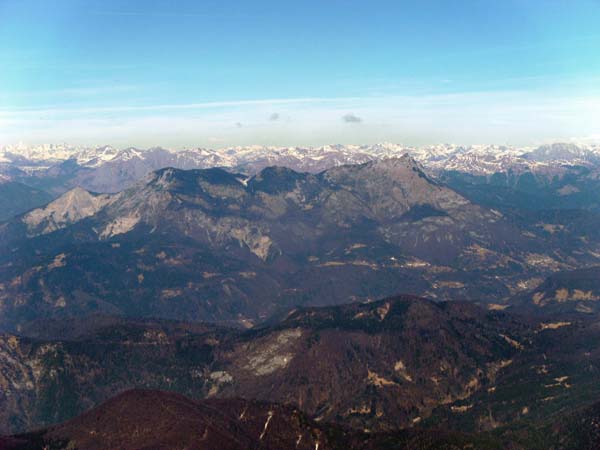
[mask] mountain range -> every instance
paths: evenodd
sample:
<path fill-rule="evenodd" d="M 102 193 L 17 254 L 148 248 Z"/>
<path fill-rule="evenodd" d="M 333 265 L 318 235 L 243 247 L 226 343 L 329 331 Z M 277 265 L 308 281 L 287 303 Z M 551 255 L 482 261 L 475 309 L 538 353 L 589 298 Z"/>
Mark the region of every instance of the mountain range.
<path fill-rule="evenodd" d="M 143 448 L 142 442 L 162 442 L 166 449 L 194 440 L 208 439 L 200 448 L 210 448 L 215 439 L 232 439 L 244 447 L 253 441 L 257 448 L 296 448 L 288 442 L 292 439 L 330 448 L 510 448 L 514 449 L 591 448 L 598 442 L 593 422 L 597 409 L 600 351 L 597 321 L 579 320 L 568 322 L 531 321 L 500 311 L 487 311 L 468 302 L 434 302 L 413 297 L 397 297 L 371 303 L 300 309 L 271 324 L 244 331 L 208 325 L 96 316 L 86 320 L 46 322 L 27 330 L 32 337 L 4 335 L 0 341 L 2 393 L 0 423 L 5 432 L 47 427 L 44 431 L 10 437 L 16 448 L 37 448 L 31 443 L 54 442 L 55 447 L 100 448 Z M 128 390 L 135 387 L 181 393 L 194 401 L 172 394 Z M 71 418 L 106 400 L 110 401 L 60 426 L 49 425 Z M 590 446 L 568 446 L 588 440 Z"/>
<path fill-rule="evenodd" d="M 57 331 L 71 322 L 59 320 L 54 327 L 36 324 L 18 335 L 6 335 L 2 340 L 3 400 L 1 422 L 4 428 L 25 429 L 66 419 L 126 388 L 141 387 L 174 390 L 193 397 L 244 397 L 296 405 L 312 417 L 328 422 L 337 421 L 359 428 L 386 430 L 407 426 L 429 416 L 436 406 L 467 398 L 483 386 L 492 386 L 497 373 L 519 350 L 512 342 L 524 342 L 530 331 L 526 325 L 501 312 L 486 312 L 471 304 L 456 302 L 438 303 L 411 297 L 400 297 L 378 302 L 333 307 L 300 309 L 271 324 L 244 331 L 208 325 L 92 316 L 82 333 L 67 337 Z"/>
<path fill-rule="evenodd" d="M 407 148 L 389 143 L 371 146 L 330 146 L 310 149 L 258 147 L 212 150 L 81 148 L 65 146 L 4 147 L 0 153 L 0 344 L 0 434 L 0 448 L 215 448 L 349 448 L 504 448 L 508 449 L 597 448 L 600 360 L 598 316 L 600 295 L 600 148 L 560 143 L 528 149 L 493 146 Z"/>
<path fill-rule="evenodd" d="M 503 212 L 476 204 L 428 175 L 417 161 L 406 156 L 337 167 L 315 174 L 301 173 L 282 167 L 269 167 L 250 177 L 221 169 L 183 170 L 168 168 L 155 171 L 132 187 L 116 194 L 96 194 L 77 187 L 41 208 L 37 208 L 0 225 L 0 328 L 16 331 L 28 321 L 43 317 L 78 316 L 94 313 L 252 324 L 299 305 L 328 305 L 354 300 L 372 300 L 400 292 L 421 295 L 436 299 L 469 299 L 488 304 L 505 304 L 513 296 L 532 289 L 547 276 L 559 270 L 571 270 L 600 264 L 600 231 L 586 214 L 574 221 L 571 214 L 555 214 L 550 218 Z"/>
<path fill-rule="evenodd" d="M 21 145 L 0 147 L 0 175 L 6 178 L 43 188 L 55 195 L 77 186 L 96 192 L 117 192 L 130 186 L 151 171 L 167 167 L 186 169 L 201 169 L 215 167 L 226 168 L 231 171 L 252 175 L 269 166 L 284 166 L 300 172 L 316 173 L 339 165 L 360 164 L 370 161 L 397 157 L 408 154 L 432 172 L 458 172 L 487 177 L 497 173 L 511 172 L 517 175 L 530 172 L 543 177 L 563 176 L 571 167 L 596 167 L 600 161 L 600 146 L 594 145 L 579 146 L 561 143 L 524 148 L 490 145 L 461 146 L 448 144 L 422 147 L 410 147 L 397 144 L 384 143 L 373 145 L 330 145 L 319 147 L 273 147 L 255 146 L 218 149 L 206 149 L 202 148 L 174 150 L 159 147 L 144 149 L 132 148 L 118 149 L 108 146 L 94 148 L 63 145 L 51 145 L 29 146 Z"/>

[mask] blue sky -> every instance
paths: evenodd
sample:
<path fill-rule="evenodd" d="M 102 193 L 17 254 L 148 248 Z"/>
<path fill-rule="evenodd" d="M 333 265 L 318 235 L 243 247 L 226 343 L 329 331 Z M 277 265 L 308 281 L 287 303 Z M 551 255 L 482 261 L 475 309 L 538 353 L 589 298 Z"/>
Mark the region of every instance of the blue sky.
<path fill-rule="evenodd" d="M 552 140 L 600 140 L 600 1 L 457 1 L 258 1 L 186 1 L 0 0 L 0 143 L 69 142 L 87 144 L 190 146 L 216 147 L 251 144 L 304 145 L 390 141 L 414 145 L 444 142 L 529 144 Z"/>

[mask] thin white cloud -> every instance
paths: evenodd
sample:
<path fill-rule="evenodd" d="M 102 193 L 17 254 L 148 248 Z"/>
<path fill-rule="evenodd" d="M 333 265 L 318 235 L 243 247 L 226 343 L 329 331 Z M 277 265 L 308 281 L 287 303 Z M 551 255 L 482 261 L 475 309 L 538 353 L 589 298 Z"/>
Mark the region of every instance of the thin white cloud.
<path fill-rule="evenodd" d="M 121 16 L 126 17 L 159 17 L 157 18 L 166 17 L 191 17 L 204 18 L 227 17 L 221 14 L 217 14 L 192 12 L 179 12 L 171 11 L 173 12 L 163 11 L 93 11 L 89 14 L 97 16 L 112 16 L 117 17 Z"/>
<path fill-rule="evenodd" d="M 267 105 L 278 105 L 308 103 L 328 103 L 340 101 L 348 101 L 361 99 L 358 97 L 336 98 L 328 98 L 310 97 L 308 98 L 290 98 L 247 100 L 221 101 L 180 104 L 133 105 L 118 105 L 112 106 L 90 107 L 64 108 L 60 107 L 34 108 L 26 108 L 9 110 L 5 109 L 0 109 L 0 113 L 44 115 L 55 114 L 91 114 L 104 113 L 158 111 L 206 109 L 214 108 L 237 107 Z"/>
<path fill-rule="evenodd" d="M 346 143 L 361 143 L 391 141 L 414 145 L 447 142 L 469 143 L 484 142 L 521 145 L 550 140 L 567 140 L 573 136 L 597 136 L 600 119 L 600 96 L 558 96 L 548 92 L 514 92 L 482 92 L 420 96 L 278 99 L 231 101 L 136 107 L 120 107 L 7 111 L 0 112 L 0 143 L 24 141 L 33 143 L 65 141 L 85 144 L 103 142 L 119 145 L 211 146 L 217 136 L 221 145 L 267 144 L 272 145 L 312 145 L 335 142 Z M 369 117 L 368 121 L 354 127 L 339 119 L 349 111 L 357 117 Z M 276 128 L 266 119 L 273 113 L 274 104 L 281 117 L 294 117 L 293 121 L 281 120 Z M 243 128 L 233 126 L 239 122 Z"/>

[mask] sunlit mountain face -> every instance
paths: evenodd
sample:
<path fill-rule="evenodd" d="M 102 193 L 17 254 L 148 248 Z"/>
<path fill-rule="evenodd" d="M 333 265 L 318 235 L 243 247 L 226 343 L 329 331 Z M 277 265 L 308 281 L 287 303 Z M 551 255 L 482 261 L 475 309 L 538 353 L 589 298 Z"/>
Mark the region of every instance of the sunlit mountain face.
<path fill-rule="evenodd" d="M 467 172 L 452 172 L 457 188 L 444 182 L 450 172 L 431 170 L 407 154 L 372 160 L 362 164 L 336 166 L 314 174 L 277 166 L 264 168 L 252 176 L 218 168 L 186 170 L 167 168 L 152 172 L 119 193 L 96 193 L 76 186 L 46 205 L 21 214 L 5 222 L 0 229 L 2 251 L 2 328 L 13 331 L 34 319 L 79 316 L 95 313 L 254 325 L 274 314 L 283 314 L 297 305 L 327 305 L 355 301 L 369 301 L 402 292 L 440 300 L 464 299 L 508 309 L 514 296 L 526 295 L 555 272 L 582 269 L 599 263 L 598 230 L 594 225 L 597 215 L 594 163 L 583 166 L 553 160 L 549 165 L 561 175 L 521 173 L 521 180 L 504 179 L 502 183 Z M 528 195 L 559 203 L 552 209 L 543 207 L 542 200 L 529 206 L 513 202 Z M 578 208 L 561 207 L 560 201 L 574 195 L 581 201 Z"/>

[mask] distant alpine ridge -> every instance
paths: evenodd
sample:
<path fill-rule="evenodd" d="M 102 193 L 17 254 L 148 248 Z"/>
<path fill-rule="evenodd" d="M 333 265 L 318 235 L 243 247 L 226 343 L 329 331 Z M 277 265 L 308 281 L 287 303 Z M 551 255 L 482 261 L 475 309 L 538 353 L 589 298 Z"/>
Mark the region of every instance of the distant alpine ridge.
<path fill-rule="evenodd" d="M 110 146 L 84 147 L 63 144 L 30 146 L 18 145 L 0 147 L 0 182 L 16 181 L 59 194 L 77 185 L 95 192 L 117 192 L 130 186 L 150 172 L 165 167 L 184 169 L 197 169 L 220 167 L 236 172 L 253 175 L 268 166 L 284 166 L 300 172 L 317 173 L 332 167 L 397 157 L 408 154 L 430 171 L 436 172 L 455 171 L 484 176 L 509 170 L 515 173 L 563 174 L 568 166 L 596 167 L 600 166 L 600 145 L 579 146 L 568 143 L 556 143 L 535 148 L 488 145 L 461 146 L 448 144 L 419 147 L 412 147 L 389 143 L 370 145 L 329 145 L 317 147 L 290 147 L 254 146 L 213 149 L 198 148 L 178 150 L 155 147 L 147 149 L 127 148 L 120 150 Z"/>

